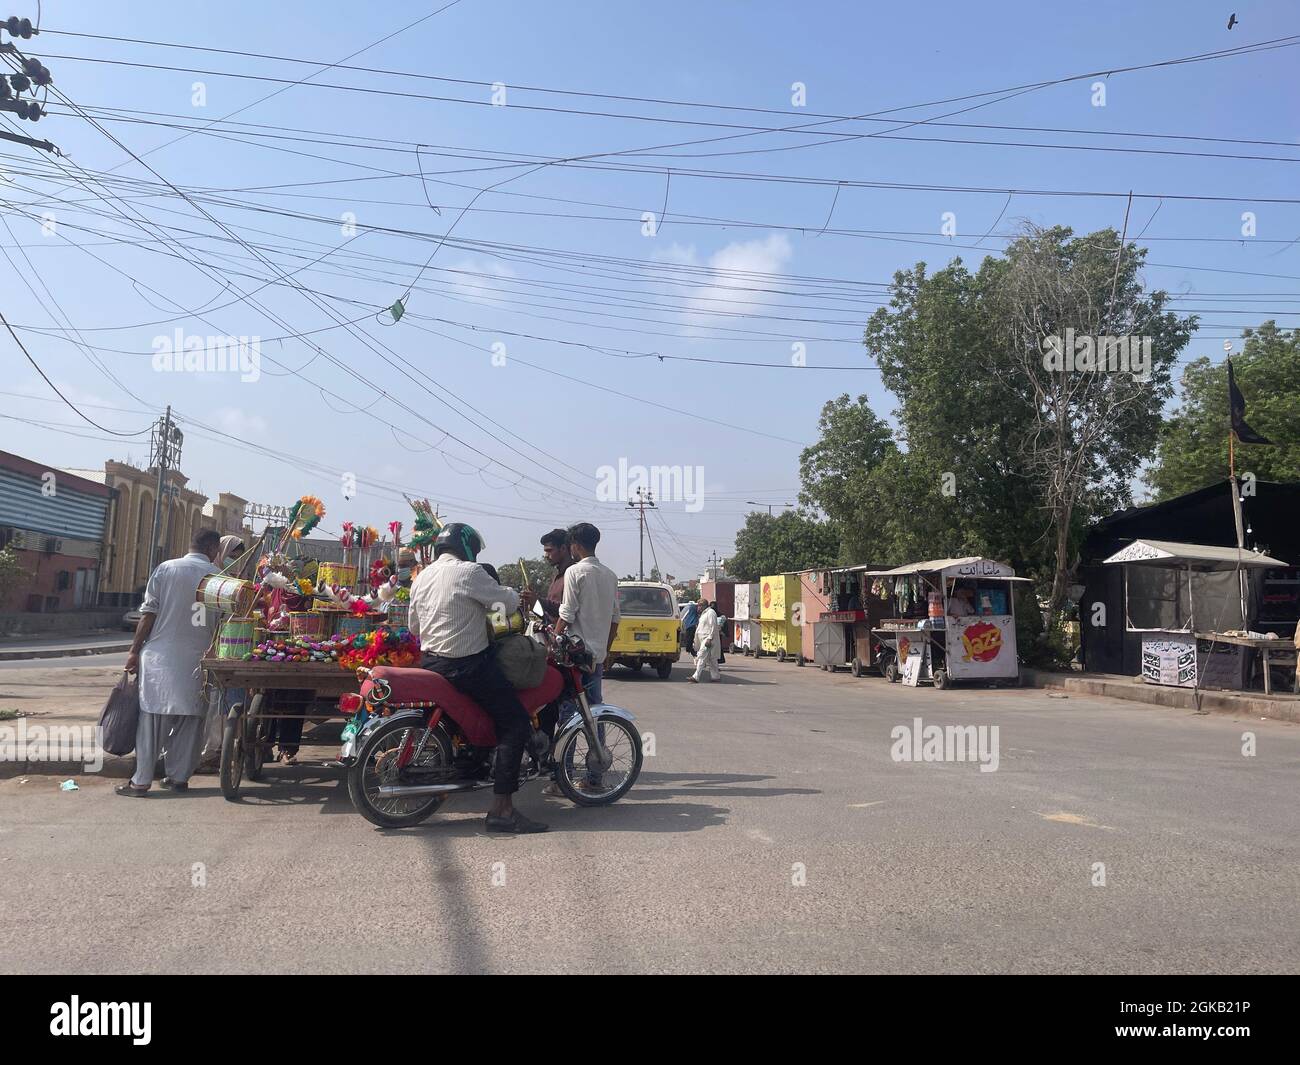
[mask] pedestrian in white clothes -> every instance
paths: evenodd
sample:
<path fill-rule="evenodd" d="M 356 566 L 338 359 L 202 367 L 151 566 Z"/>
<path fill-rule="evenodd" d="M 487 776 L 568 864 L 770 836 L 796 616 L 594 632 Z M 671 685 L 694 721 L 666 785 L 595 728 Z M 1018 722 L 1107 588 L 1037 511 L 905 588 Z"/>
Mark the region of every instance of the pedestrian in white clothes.
<path fill-rule="evenodd" d="M 115 789 L 120 795 L 143 796 L 149 791 L 160 752 L 166 761 L 162 787 L 183 792 L 198 762 L 203 735 L 201 660 L 209 647 L 216 618 L 196 603 L 198 586 L 204 576 L 218 571 L 214 563 L 221 553 L 221 536 L 216 530 L 204 529 L 195 534 L 188 555 L 162 562 L 150 576 L 141 608 L 142 615 L 126 663 L 126 671 L 139 674 L 140 709 L 136 740 L 136 770 L 131 780 Z"/>
<path fill-rule="evenodd" d="M 706 669 L 712 681 L 721 680 L 718 666 L 721 632 L 718 616 L 709 604 L 707 599 L 701 598 L 697 604 L 698 618 L 694 640 L 694 647 L 696 667 L 694 673 L 688 680 L 695 683 L 699 683 Z"/>

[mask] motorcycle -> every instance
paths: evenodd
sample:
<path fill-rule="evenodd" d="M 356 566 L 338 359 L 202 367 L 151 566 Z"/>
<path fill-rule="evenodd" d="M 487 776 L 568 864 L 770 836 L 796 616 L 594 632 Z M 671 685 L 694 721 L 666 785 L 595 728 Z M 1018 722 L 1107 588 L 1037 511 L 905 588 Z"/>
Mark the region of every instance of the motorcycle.
<path fill-rule="evenodd" d="M 491 716 L 439 674 L 419 668 L 377 667 L 357 672 L 364 677 L 359 695 L 343 698 L 363 724 L 346 738 L 340 759 L 347 768 L 348 792 L 357 811 L 371 823 L 389 829 L 419 824 L 437 811 L 451 794 L 492 786 L 496 737 Z M 548 775 L 570 801 L 583 806 L 608 806 L 623 797 L 635 784 L 643 763 L 642 743 L 631 712 L 608 703 L 590 705 L 583 688 L 583 671 L 591 668 L 592 656 L 578 636 L 544 629 L 548 658 L 544 679 L 538 687 L 516 691 L 534 726 L 521 764 L 520 784 Z M 553 741 L 541 727 L 539 716 L 552 710 L 556 725 Z"/>

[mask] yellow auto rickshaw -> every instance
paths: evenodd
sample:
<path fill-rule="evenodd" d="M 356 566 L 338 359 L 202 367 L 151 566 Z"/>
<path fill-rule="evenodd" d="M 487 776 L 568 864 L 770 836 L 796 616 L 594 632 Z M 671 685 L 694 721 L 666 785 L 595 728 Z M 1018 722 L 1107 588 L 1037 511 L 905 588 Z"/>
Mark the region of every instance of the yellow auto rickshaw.
<path fill-rule="evenodd" d="M 680 622 L 672 589 L 667 584 L 649 581 L 619 581 L 618 600 L 621 619 L 610 652 L 613 662 L 637 671 L 645 664 L 653 665 L 660 679 L 667 679 L 680 655 Z"/>

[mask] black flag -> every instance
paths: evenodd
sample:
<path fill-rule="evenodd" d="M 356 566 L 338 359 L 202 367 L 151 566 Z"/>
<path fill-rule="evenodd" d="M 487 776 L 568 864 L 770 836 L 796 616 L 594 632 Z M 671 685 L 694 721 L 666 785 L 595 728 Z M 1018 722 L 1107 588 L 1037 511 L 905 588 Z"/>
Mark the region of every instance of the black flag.
<path fill-rule="evenodd" d="M 1253 444 L 1272 444 L 1270 440 L 1255 432 L 1245 421 L 1245 400 L 1236 384 L 1231 359 L 1227 360 L 1231 427 L 1239 442 Z"/>

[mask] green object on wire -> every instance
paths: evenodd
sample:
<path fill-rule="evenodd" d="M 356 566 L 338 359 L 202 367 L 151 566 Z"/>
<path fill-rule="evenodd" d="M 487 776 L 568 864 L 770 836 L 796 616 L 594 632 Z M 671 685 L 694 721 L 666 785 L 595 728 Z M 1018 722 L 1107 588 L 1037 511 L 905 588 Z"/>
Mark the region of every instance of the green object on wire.
<path fill-rule="evenodd" d="M 389 309 L 395 322 L 400 321 L 405 309 L 402 299 L 398 299 Z"/>

